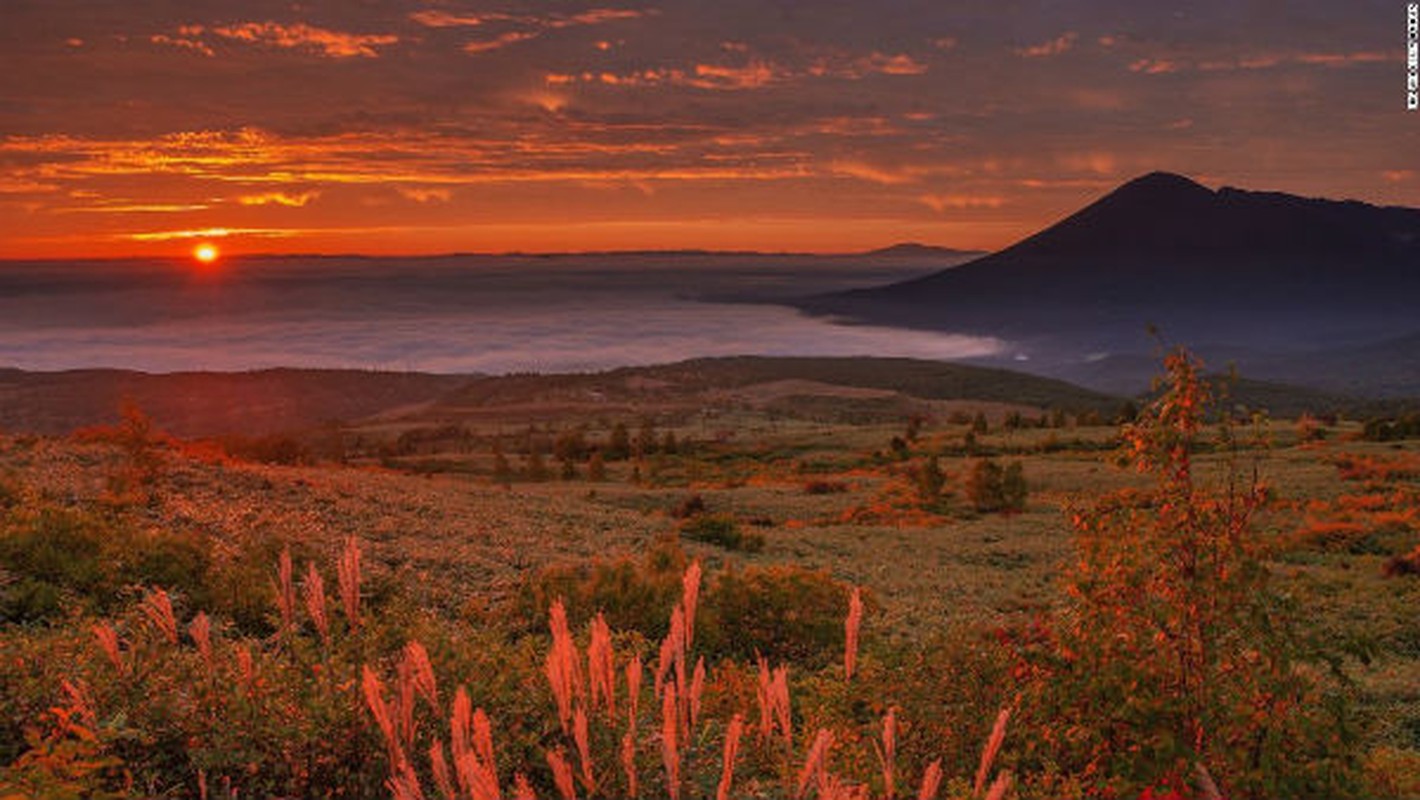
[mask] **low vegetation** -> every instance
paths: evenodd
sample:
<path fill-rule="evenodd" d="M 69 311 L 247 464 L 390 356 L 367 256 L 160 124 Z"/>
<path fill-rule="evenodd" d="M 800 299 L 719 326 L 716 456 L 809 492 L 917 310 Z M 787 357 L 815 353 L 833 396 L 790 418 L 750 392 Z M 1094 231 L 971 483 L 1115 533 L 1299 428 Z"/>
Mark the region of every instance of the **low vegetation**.
<path fill-rule="evenodd" d="M 1164 390 L 1120 428 L 1077 425 L 1063 414 L 910 416 L 889 426 L 748 415 L 698 419 L 639 410 L 635 416 L 450 426 L 436 437 L 372 428 L 343 431 L 342 462 L 170 440 L 134 409 L 116 426 L 70 440 L 0 437 L 0 797 L 428 797 L 1137 798 L 1420 797 L 1420 637 L 1412 616 L 1420 591 L 1420 481 L 1414 441 L 1368 442 L 1359 423 L 1243 425 L 1217 419 L 1196 362 L 1172 354 Z"/>

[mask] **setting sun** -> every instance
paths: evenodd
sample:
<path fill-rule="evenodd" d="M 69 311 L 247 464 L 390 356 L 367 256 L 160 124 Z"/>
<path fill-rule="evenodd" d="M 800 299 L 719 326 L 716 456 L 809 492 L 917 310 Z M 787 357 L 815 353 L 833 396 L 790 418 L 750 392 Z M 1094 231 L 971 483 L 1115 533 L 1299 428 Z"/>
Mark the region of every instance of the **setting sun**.
<path fill-rule="evenodd" d="M 219 258 L 219 252 L 216 246 L 210 243 L 203 243 L 194 248 L 193 253 L 193 257 L 199 262 L 203 264 L 212 264 Z"/>

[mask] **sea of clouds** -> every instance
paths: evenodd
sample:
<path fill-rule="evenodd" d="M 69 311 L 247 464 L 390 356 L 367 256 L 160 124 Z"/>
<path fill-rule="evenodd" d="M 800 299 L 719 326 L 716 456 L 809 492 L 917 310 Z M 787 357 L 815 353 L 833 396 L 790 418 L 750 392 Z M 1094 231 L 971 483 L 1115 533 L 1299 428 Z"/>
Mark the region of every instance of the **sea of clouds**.
<path fill-rule="evenodd" d="M 35 370 L 111 367 L 149 371 L 236 370 L 279 366 L 492 373 L 580 371 L 718 355 L 867 355 L 951 359 L 996 354 L 1003 344 L 990 338 L 845 324 L 805 315 L 775 300 L 880 284 L 923 274 L 941 266 L 844 257 L 664 255 L 541 256 L 455 256 L 439 258 L 231 258 L 209 272 L 180 261 L 0 263 L 0 365 Z"/>

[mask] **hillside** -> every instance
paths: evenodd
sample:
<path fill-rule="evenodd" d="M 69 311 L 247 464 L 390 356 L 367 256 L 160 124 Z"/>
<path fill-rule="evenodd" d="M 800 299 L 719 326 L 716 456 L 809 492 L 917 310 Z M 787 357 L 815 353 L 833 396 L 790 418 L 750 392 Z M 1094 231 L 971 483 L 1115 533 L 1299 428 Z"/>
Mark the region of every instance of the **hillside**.
<path fill-rule="evenodd" d="M 0 430 L 13 433 L 62 434 L 90 425 L 112 423 L 125 399 L 134 402 L 164 430 L 186 438 L 236 433 L 252 435 L 306 431 L 333 423 L 357 430 L 487 421 L 494 423 L 561 422 L 630 415 L 691 415 L 737 409 L 753 409 L 787 417 L 843 422 L 898 421 L 914 416 L 942 417 L 958 412 L 984 412 L 996 419 L 1014 411 L 1029 415 L 1056 409 L 1073 414 L 1096 412 L 1110 419 L 1132 392 L 1125 376 L 1136 364 L 1111 359 L 1091 364 L 1090 383 L 1115 389 L 1098 392 L 1067 381 L 992 367 L 903 358 L 842 357 L 834 358 L 740 356 L 696 359 L 670 364 L 621 368 L 595 373 L 470 376 L 330 370 L 277 369 L 251 372 L 150 374 L 113 370 L 46 372 L 0 370 Z M 1231 403 L 1282 417 L 1339 411 L 1361 417 L 1407 405 L 1381 407 L 1338 388 L 1328 391 L 1305 388 L 1247 373 L 1227 390 Z"/>
<path fill-rule="evenodd" d="M 227 433 L 262 434 L 313 427 L 332 421 L 350 421 L 395 407 L 428 402 L 470 380 L 467 376 L 340 370 L 278 369 L 231 373 L 203 372 L 155 374 L 121 370 L 80 370 L 57 372 L 30 372 L 7 368 L 0 371 L 0 431 L 63 434 L 79 427 L 115 421 L 122 402 L 130 400 L 152 417 L 160 428 L 182 437 Z"/>
<path fill-rule="evenodd" d="M 308 429 L 332 423 L 449 421 L 474 417 L 490 419 L 549 419 L 611 413 L 686 413 L 743 406 L 840 419 L 895 419 L 947 409 L 932 402 L 965 403 L 969 407 L 1031 411 L 1045 409 L 1110 412 L 1119 407 L 1120 399 L 1055 380 L 998 369 L 912 359 L 731 357 L 698 359 L 665 365 L 621 368 L 599 373 L 466 376 L 336 370 L 275 369 L 250 372 L 153 374 L 115 370 L 36 372 L 0 369 L 0 431 L 54 434 L 115 421 L 125 399 L 137 404 L 162 429 L 182 437 L 237 433 L 255 435 Z"/>
<path fill-rule="evenodd" d="M 594 374 L 505 376 L 476 379 L 440 400 L 428 413 L 441 414 L 461 409 L 540 406 L 642 409 L 715 407 L 769 397 L 776 400 L 835 396 L 843 405 L 858 399 L 897 400 L 904 409 L 913 401 L 965 400 L 980 403 L 1001 403 L 1032 408 L 1059 408 L 1072 411 L 1117 409 L 1120 399 L 1059 381 L 998 369 L 916 359 L 852 357 L 832 358 L 742 356 L 696 359 L 665 365 L 622 368 Z"/>

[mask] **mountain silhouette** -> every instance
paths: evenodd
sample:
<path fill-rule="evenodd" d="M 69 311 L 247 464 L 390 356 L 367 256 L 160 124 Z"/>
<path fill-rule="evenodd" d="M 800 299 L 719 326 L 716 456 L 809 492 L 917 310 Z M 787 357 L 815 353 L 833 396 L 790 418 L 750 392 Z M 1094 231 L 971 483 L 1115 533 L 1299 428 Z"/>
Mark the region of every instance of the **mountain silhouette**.
<path fill-rule="evenodd" d="M 902 242 L 885 247 L 869 251 L 863 255 L 873 257 L 896 257 L 911 258 L 957 257 L 983 254 L 979 251 L 963 250 L 913 242 Z"/>
<path fill-rule="evenodd" d="M 1211 189 L 1180 175 L 1156 171 L 1130 181 L 1058 223 L 996 253 L 907 282 L 806 299 L 802 308 L 855 321 L 996 336 L 1007 341 L 1015 366 L 1076 379 L 1072 366 L 1089 364 L 1096 373 L 1100 359 L 1153 349 L 1148 331 L 1157 330 L 1165 340 L 1240 362 L 1261 363 L 1285 352 L 1298 365 L 1297 353 L 1361 345 L 1420 333 L 1420 210 L 1230 188 Z"/>

